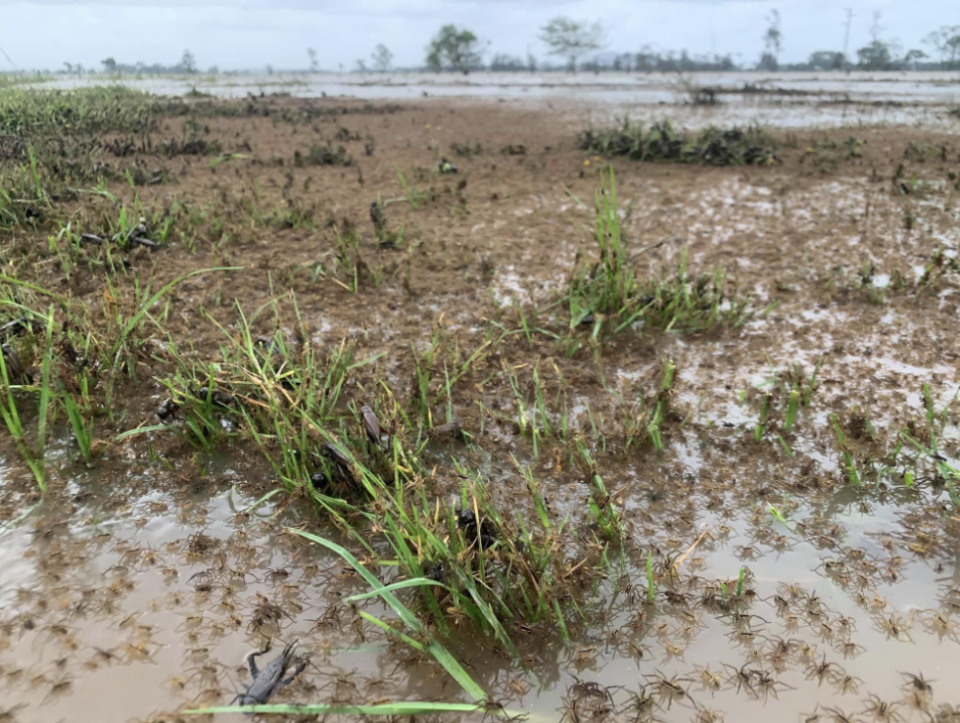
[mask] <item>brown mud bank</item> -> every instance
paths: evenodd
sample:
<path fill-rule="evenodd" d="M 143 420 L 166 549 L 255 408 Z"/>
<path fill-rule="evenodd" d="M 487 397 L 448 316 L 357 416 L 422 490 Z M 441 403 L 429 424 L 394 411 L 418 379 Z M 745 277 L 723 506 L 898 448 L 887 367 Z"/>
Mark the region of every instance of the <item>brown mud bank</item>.
<path fill-rule="evenodd" d="M 581 116 L 498 104 L 373 104 L 282 98 L 170 101 L 113 91 L 73 99 L 4 97 L 11 124 L 0 161 L 7 184 L 1 200 L 4 436 L 0 472 L 0 721 L 187 721 L 190 710 L 226 705 L 251 682 L 244 656 L 272 644 L 260 667 L 294 639 L 304 668 L 270 703 L 328 705 L 347 718 L 470 720 L 527 713 L 531 720 L 741 721 L 767 718 L 829 721 L 956 720 L 960 701 L 950 677 L 960 654 L 958 363 L 960 145 L 952 137 L 906 127 L 771 132 L 762 165 L 706 166 L 701 153 L 679 153 L 688 163 L 649 162 L 580 148 Z M 273 714 L 292 721 L 324 715 L 315 709 Z M 298 533 L 314 535 L 348 549 L 351 559 Z M 442 705 L 476 703 L 476 710 L 443 712 Z M 68 114 L 71 131 L 49 124 Z"/>

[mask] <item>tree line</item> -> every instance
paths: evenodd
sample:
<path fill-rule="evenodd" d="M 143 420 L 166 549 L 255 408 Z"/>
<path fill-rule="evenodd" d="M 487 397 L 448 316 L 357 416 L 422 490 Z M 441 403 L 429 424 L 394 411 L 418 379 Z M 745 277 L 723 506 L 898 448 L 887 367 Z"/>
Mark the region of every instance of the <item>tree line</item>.
<path fill-rule="evenodd" d="M 874 13 L 869 42 L 848 57 L 847 49 L 815 51 L 803 63 L 780 63 L 784 38 L 779 11 L 773 10 L 767 17 L 762 37 L 763 51 L 756 63 L 737 63 L 731 55 L 692 55 L 686 50 L 665 52 L 646 45 L 634 52 L 598 54 L 607 47 L 600 22 L 577 21 L 563 15 L 552 19 L 541 28 L 538 36 L 550 55 L 559 59 L 560 65 L 542 64 L 530 53 L 524 58 L 502 53 L 494 54 L 488 64 L 483 61 L 490 45 L 468 29 L 451 24 L 443 25 L 426 46 L 425 68 L 432 71 L 468 73 L 475 70 L 535 72 L 539 70 L 647 72 L 684 72 L 756 70 L 768 71 L 821 70 L 902 70 L 906 69 L 941 70 L 960 70 L 960 25 L 945 25 L 927 35 L 922 42 L 930 52 L 920 48 L 903 49 L 897 41 L 885 39 L 880 13 Z M 101 62 L 104 73 L 198 73 L 197 60 L 189 50 L 185 50 L 178 63 L 171 65 L 121 64 L 110 56 Z M 374 49 L 369 58 L 356 60 L 355 70 L 361 72 L 387 72 L 393 69 L 393 52 L 381 42 Z M 316 73 L 320 69 L 316 49 L 308 47 L 309 70 Z M 84 74 L 83 65 L 65 62 L 65 73 Z M 847 36 L 852 17 L 847 15 Z M 215 66 L 208 69 L 208 73 L 219 72 Z"/>

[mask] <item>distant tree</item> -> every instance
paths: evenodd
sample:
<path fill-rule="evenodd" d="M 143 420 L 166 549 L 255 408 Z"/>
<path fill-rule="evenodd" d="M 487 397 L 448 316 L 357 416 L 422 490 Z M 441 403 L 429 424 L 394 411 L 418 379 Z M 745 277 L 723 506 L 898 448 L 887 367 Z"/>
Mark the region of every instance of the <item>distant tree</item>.
<path fill-rule="evenodd" d="M 68 75 L 73 73 L 73 67 L 72 63 L 66 61 L 65 60 L 63 64 L 65 67 L 65 71 Z"/>
<path fill-rule="evenodd" d="M 197 69 L 197 65 L 195 57 L 189 49 L 183 51 L 183 53 L 179 65 L 182 70 L 188 73 L 195 73 Z"/>
<path fill-rule="evenodd" d="M 265 68 L 266 72 L 268 75 L 272 75 L 274 71 L 273 66 L 270 64 L 266 64 Z"/>
<path fill-rule="evenodd" d="M 428 45 L 426 63 L 432 69 L 437 71 L 447 69 L 468 74 L 469 70 L 480 65 L 484 48 L 477 37 L 472 31 L 465 29 L 458 29 L 454 24 L 448 24 L 441 28 Z"/>
<path fill-rule="evenodd" d="M 857 50 L 858 66 L 863 69 L 870 70 L 891 70 L 894 66 L 893 55 L 890 44 L 878 39 L 872 41 L 866 46 Z"/>
<path fill-rule="evenodd" d="M 652 72 L 657 66 L 658 55 L 650 45 L 643 45 L 634 57 L 634 66 L 637 71 L 648 72 Z"/>
<path fill-rule="evenodd" d="M 214 65 L 208 68 L 206 72 L 210 75 L 215 75 L 219 74 L 219 70 L 218 66 Z"/>
<path fill-rule="evenodd" d="M 960 25 L 944 26 L 926 36 L 923 42 L 933 47 L 939 56 L 941 65 L 946 69 L 952 69 L 957 67 L 960 56 Z"/>
<path fill-rule="evenodd" d="M 919 61 L 928 57 L 927 53 L 919 49 L 910 49 L 904 56 L 901 63 L 906 67 L 915 70 Z"/>
<path fill-rule="evenodd" d="M 104 72 L 111 74 L 115 74 L 117 71 L 117 64 L 114 58 L 112 56 L 100 61 L 104 68 Z"/>
<path fill-rule="evenodd" d="M 76 73 L 77 71 L 78 76 L 82 76 L 84 69 L 82 64 L 78 63 L 75 67 Z"/>
<path fill-rule="evenodd" d="M 317 53 L 315 49 L 311 47 L 312 48 L 307 48 L 307 53 L 309 57 L 310 63 L 310 71 L 316 73 L 319 67 L 317 57 Z"/>
<path fill-rule="evenodd" d="M 782 43 L 782 35 L 780 15 L 778 10 L 774 9 L 767 17 L 768 26 L 763 37 L 765 50 L 761 57 L 758 68 L 766 71 L 776 71 L 779 66 L 779 55 L 781 51 Z"/>
<path fill-rule="evenodd" d="M 578 60 L 585 54 L 599 50 L 603 47 L 603 29 L 599 22 L 590 23 L 576 21 L 568 17 L 558 16 L 542 27 L 540 38 L 548 47 L 550 54 L 566 58 L 569 70 L 575 73 Z"/>
<path fill-rule="evenodd" d="M 384 73 L 388 71 L 392 65 L 394 56 L 392 52 L 383 43 L 379 43 L 375 48 L 371 56 L 372 57 L 373 65 L 379 72 Z"/>
<path fill-rule="evenodd" d="M 363 73 L 367 73 L 367 67 L 365 61 L 362 59 L 358 59 L 355 64 L 356 64 L 356 68 L 358 72 Z"/>
<path fill-rule="evenodd" d="M 845 65 L 845 58 L 843 53 L 835 51 L 816 51 L 809 56 L 808 60 L 808 64 L 811 68 L 819 70 L 829 70 L 842 69 Z"/>
<path fill-rule="evenodd" d="M 527 56 L 527 68 L 528 72 L 533 73 L 537 72 L 538 66 L 537 60 L 533 54 L 528 51 Z"/>

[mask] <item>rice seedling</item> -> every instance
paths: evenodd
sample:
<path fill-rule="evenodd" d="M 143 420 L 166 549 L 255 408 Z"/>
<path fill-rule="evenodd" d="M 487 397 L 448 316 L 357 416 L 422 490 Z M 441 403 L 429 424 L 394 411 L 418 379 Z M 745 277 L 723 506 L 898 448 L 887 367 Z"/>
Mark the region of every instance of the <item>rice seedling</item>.
<path fill-rule="evenodd" d="M 838 417 L 835 413 L 830 415 L 830 420 L 835 432 L 838 444 L 840 446 L 843 459 L 843 468 L 847 476 L 849 483 L 855 486 L 860 486 L 861 482 L 859 474 L 855 465 L 853 457 L 846 444 L 846 439 Z"/>
<path fill-rule="evenodd" d="M 72 396 L 65 388 L 61 392 L 63 402 L 72 430 L 83 460 L 89 465 L 92 461 L 92 422 L 85 421 L 81 412 Z"/>
<path fill-rule="evenodd" d="M 759 418 L 757 425 L 755 426 L 754 437 L 755 441 L 759 443 L 762 440 L 769 417 L 772 399 L 771 395 L 768 393 L 763 395 L 761 402 L 761 406 Z"/>
<path fill-rule="evenodd" d="M 417 186 L 410 184 L 399 167 L 395 167 L 395 172 L 400 186 L 403 191 L 405 199 L 409 205 L 411 210 L 416 211 L 425 203 L 429 200 L 429 194 L 420 190 Z"/>
<path fill-rule="evenodd" d="M 784 432 L 789 433 L 794 426 L 799 409 L 801 392 L 798 388 L 790 389 L 788 406 L 784 421 Z"/>
<path fill-rule="evenodd" d="M 589 508 L 597 528 L 608 541 L 619 541 L 623 535 L 623 528 L 619 513 L 614 505 L 612 497 L 608 492 L 595 462 L 583 441 L 578 439 L 576 443 L 584 469 L 590 489 Z"/>
<path fill-rule="evenodd" d="M 646 560 L 647 590 L 647 602 L 651 605 L 655 604 L 656 594 L 656 586 L 653 568 L 652 550 L 648 550 L 648 554 Z"/>
<path fill-rule="evenodd" d="M 788 521 L 786 517 L 782 511 L 778 508 L 771 504 L 768 504 L 768 509 L 772 517 L 776 520 L 786 525 Z"/>

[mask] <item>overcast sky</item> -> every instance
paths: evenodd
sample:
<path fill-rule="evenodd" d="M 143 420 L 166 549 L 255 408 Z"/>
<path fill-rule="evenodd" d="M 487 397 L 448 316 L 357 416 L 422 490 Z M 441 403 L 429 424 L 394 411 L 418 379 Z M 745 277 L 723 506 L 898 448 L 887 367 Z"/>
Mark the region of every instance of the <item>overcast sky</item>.
<path fill-rule="evenodd" d="M 394 51 L 396 66 L 415 66 L 423 63 L 425 44 L 442 23 L 463 25 L 490 42 L 487 58 L 495 52 L 545 57 L 545 47 L 537 40 L 538 28 L 556 14 L 604 23 L 608 51 L 633 52 L 646 43 L 662 49 L 689 49 L 691 53 L 731 53 L 739 62 L 752 63 L 760 56 L 766 14 L 776 7 L 781 12 L 783 35 L 782 63 L 803 60 L 814 50 L 843 48 L 846 7 L 854 9 L 850 40 L 850 53 L 867 42 L 874 11 L 881 11 L 884 38 L 898 41 L 904 48 L 921 47 L 921 39 L 937 26 L 960 23 L 959 0 L 785 0 L 781 2 L 746 0 L 395 0 L 119 0 L 104 0 L 94 3 L 71 0 L 0 0 L 0 46 L 20 69 L 60 68 L 64 60 L 94 68 L 109 54 L 120 62 L 175 63 L 186 47 L 193 51 L 201 68 L 217 65 L 220 69 L 307 68 L 307 47 L 315 47 L 323 69 L 352 68 L 358 58 L 367 59 L 376 43 L 383 42 Z"/>

